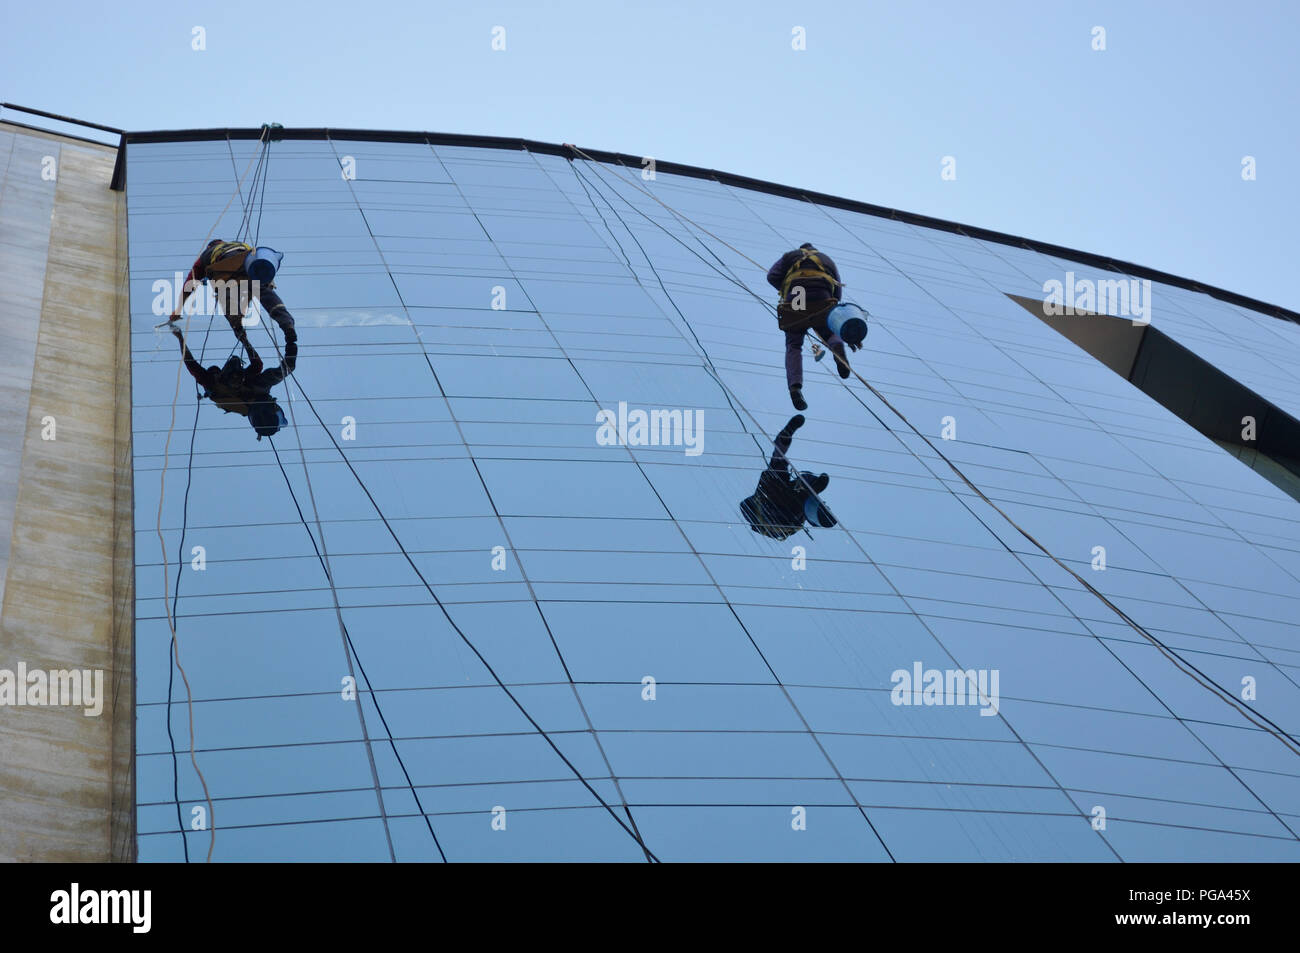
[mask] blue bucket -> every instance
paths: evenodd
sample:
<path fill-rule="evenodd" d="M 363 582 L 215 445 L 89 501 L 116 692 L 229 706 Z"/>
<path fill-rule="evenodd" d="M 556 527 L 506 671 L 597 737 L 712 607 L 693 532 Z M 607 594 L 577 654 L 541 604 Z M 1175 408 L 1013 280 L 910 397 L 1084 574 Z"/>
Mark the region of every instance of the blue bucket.
<path fill-rule="evenodd" d="M 831 528 L 835 526 L 837 521 L 826 506 L 813 494 L 806 498 L 804 505 L 804 513 L 809 523 L 824 528 Z"/>
<path fill-rule="evenodd" d="M 828 315 L 827 322 L 831 330 L 850 346 L 859 346 L 864 341 L 868 330 L 867 324 L 868 312 L 853 303 L 843 303 L 836 306 Z"/>
<path fill-rule="evenodd" d="M 283 258 L 282 253 L 266 246 L 260 246 L 247 256 L 244 267 L 250 279 L 266 284 L 273 280 Z"/>

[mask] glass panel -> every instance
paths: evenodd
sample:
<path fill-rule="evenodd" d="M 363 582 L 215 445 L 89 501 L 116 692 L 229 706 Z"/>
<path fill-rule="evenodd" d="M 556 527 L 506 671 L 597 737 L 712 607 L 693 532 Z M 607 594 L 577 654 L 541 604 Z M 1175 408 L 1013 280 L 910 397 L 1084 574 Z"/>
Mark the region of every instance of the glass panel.
<path fill-rule="evenodd" d="M 138 816 L 143 860 L 194 860 L 206 852 L 207 832 L 180 833 L 173 781 L 183 819 L 205 799 L 188 757 L 187 696 L 171 665 L 170 606 L 194 700 L 197 756 L 215 800 L 217 860 L 646 860 L 645 848 L 662 860 L 1012 860 L 1300 859 L 1281 822 L 1299 798 L 1289 751 L 1259 725 L 1258 713 L 1295 730 L 1300 514 L 1294 502 L 1011 301 L 1069 270 L 1091 279 L 1122 277 L 1029 250 L 720 184 L 507 149 L 357 141 L 275 143 L 263 198 L 236 184 L 258 149 L 256 142 L 132 145 L 128 162 L 136 555 Z M 299 352 L 291 378 L 264 386 L 287 423 L 261 440 L 243 405 L 225 413 L 194 384 L 156 310 L 157 286 L 188 270 L 209 231 L 225 239 L 254 235 L 286 254 L 275 288 L 294 317 Z M 862 382 L 801 350 L 807 412 L 795 423 L 767 267 L 803 240 L 835 259 L 850 297 L 871 312 L 865 347 L 847 356 Z M 1283 400 L 1293 394 L 1295 329 L 1193 292 L 1159 287 L 1152 307 L 1175 339 Z M 244 353 L 224 316 L 211 307 L 191 316 L 183 331 L 201 371 Z M 245 329 L 268 367 L 280 364 L 286 335 L 259 306 Z M 1105 837 L 1088 823 L 1099 801 L 1109 812 Z M 807 806 L 807 830 L 791 836 L 792 809 Z M 1245 675 L 1259 694 L 1238 706 Z"/>

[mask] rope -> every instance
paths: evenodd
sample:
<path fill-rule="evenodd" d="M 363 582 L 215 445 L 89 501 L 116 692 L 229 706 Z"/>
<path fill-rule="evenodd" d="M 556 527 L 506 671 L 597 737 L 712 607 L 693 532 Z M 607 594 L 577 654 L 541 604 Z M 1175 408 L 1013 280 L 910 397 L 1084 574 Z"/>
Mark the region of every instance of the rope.
<path fill-rule="evenodd" d="M 197 381 L 195 387 L 196 409 L 189 448 L 186 487 L 183 502 L 181 532 L 178 555 L 177 581 L 172 603 L 172 617 L 176 618 L 177 607 L 184 562 L 184 547 L 188 524 L 188 501 L 192 483 L 193 455 L 198 426 L 201 396 Z M 180 805 L 178 767 L 176 757 L 176 748 L 172 728 L 171 711 L 173 695 L 174 679 L 176 669 L 169 656 L 169 672 L 166 720 L 173 771 L 173 798 L 177 813 L 178 831 L 181 835 L 185 862 L 189 863 L 188 839 L 184 831 L 184 823 Z M 211 315 L 200 352 L 199 363 L 203 360 L 215 315 Z"/>
<path fill-rule="evenodd" d="M 235 241 L 241 241 L 249 237 L 252 224 L 252 212 L 257 203 L 254 197 L 258 190 L 259 179 L 261 179 L 269 151 L 269 142 L 258 139 L 262 147 L 256 155 L 257 164 L 249 188 L 249 199 L 244 202 L 242 188 L 240 190 L 240 197 L 244 209 L 240 224 L 235 235 Z M 231 153 L 233 161 L 233 149 Z"/>
<path fill-rule="evenodd" d="M 328 551 L 322 556 L 321 549 L 316 546 L 316 542 L 306 521 L 287 474 L 279 457 L 278 451 L 272 442 L 272 448 L 281 471 L 284 476 L 292 499 L 305 528 L 306 528 L 316 554 L 324 569 L 327 580 L 330 584 L 336 613 L 345 640 L 344 647 L 349 666 L 349 674 L 353 675 L 355 683 L 355 673 L 352 669 L 352 660 L 355 655 L 355 649 L 351 644 L 350 636 L 343 623 L 336 589 L 334 588 L 332 574 L 329 569 L 327 561 Z M 264 143 L 263 148 L 258 155 L 258 161 L 253 181 L 249 191 L 249 201 L 245 204 L 244 221 L 239 234 L 238 232 L 235 238 L 246 237 L 247 225 L 251 222 L 253 206 L 258 206 L 259 210 L 258 219 L 258 229 L 260 234 L 261 211 L 266 181 L 265 171 L 270 162 L 263 162 L 270 148 Z M 357 701 L 358 714 L 365 743 L 372 777 L 385 832 L 386 842 L 391 861 L 396 862 L 396 860 L 386 808 L 382 796 L 372 748 L 360 702 L 359 695 Z M 242 188 L 243 180 L 242 177 L 236 188 L 242 199 L 243 192 Z M 261 179 L 261 194 L 254 198 L 257 188 L 259 175 Z M 376 708 L 387 729 L 387 724 L 376 700 Z M 434 840 L 445 862 L 445 857 L 435 835 Z M 169 708 L 168 725 L 170 738 L 170 687 L 169 690 Z M 193 435 L 192 434 L 191 447 L 190 466 L 192 470 Z M 176 793 L 177 802 L 178 820 L 180 817 L 179 797 Z M 189 485 L 187 481 L 186 500 L 186 516 L 187 509 Z M 401 764 L 401 758 L 394 745 L 394 753 Z M 239 345 L 238 340 L 231 352 L 232 357 Z M 369 686 L 369 680 L 362 667 L 362 674 Z M 206 333 L 202 353 L 205 353 L 207 340 Z M 178 576 L 177 597 L 179 593 L 179 577 L 180 569 L 178 565 Z M 196 407 L 195 432 L 197 428 L 198 413 Z M 183 522 L 182 533 L 182 550 L 183 552 L 184 527 Z M 186 843 L 185 854 L 188 862 L 188 848 Z M 320 528 L 319 514 L 317 510 L 317 524 Z M 308 488 L 311 493 L 310 479 L 308 474 Z M 208 330 L 210 334 L 212 320 L 210 318 Z M 173 604 L 172 615 L 175 616 L 175 604 Z M 418 803 L 419 799 L 413 788 L 412 789 Z M 313 507 L 315 507 L 314 492 L 312 498 Z M 323 533 L 320 545 L 324 545 Z M 215 230 L 215 224 L 208 236 Z M 196 399 L 198 395 L 198 389 L 196 384 Z M 360 665 L 360 660 L 357 656 L 357 664 Z M 405 773 L 405 764 L 401 765 Z M 203 241 L 206 245 L 207 236 Z M 304 458 L 304 471 L 306 472 Z M 390 743 L 392 738 L 390 730 Z M 175 780 L 174 782 L 174 794 L 175 792 Z M 430 826 L 430 833 L 433 833 Z M 410 779 L 408 774 L 408 784 Z"/>
<path fill-rule="evenodd" d="M 352 670 L 352 660 L 355 659 L 388 737 L 390 745 L 407 781 L 417 805 L 420 809 L 440 856 L 445 864 L 447 859 L 399 751 L 394 737 L 383 713 L 373 686 L 366 672 L 342 618 L 331 572 L 327 561 L 328 553 L 322 554 L 324 535 L 320 528 L 319 515 L 315 512 L 318 530 L 321 534 L 322 547 L 318 547 L 272 438 L 268 438 L 296 509 L 333 593 L 334 604 L 344 642 L 345 655 L 355 684 L 355 674 Z M 387 809 L 383 798 L 368 732 L 358 693 L 356 701 L 374 786 L 391 862 L 396 862 Z M 311 503 L 315 511 L 314 497 Z"/>
<path fill-rule="evenodd" d="M 621 782 L 616 777 L 605 746 L 592 723 L 588 709 L 573 679 L 571 670 L 555 637 L 551 624 L 542 608 L 535 588 L 524 563 L 520 561 L 518 566 L 532 604 L 569 682 L 575 703 L 582 715 L 593 742 L 611 778 L 616 795 L 632 831 L 641 838 L 641 832 L 627 801 Z M 400 286 L 392 273 L 380 242 L 375 234 L 350 181 L 349 189 L 370 235 L 383 267 L 387 272 L 422 353 L 435 386 L 443 398 L 447 398 L 446 388 L 428 353 L 428 348 L 418 324 L 412 319 Z M 507 546 L 517 556 L 516 548 L 492 492 L 472 451 L 462 423 L 453 408 L 451 415 L 458 435 L 470 458 L 483 491 L 491 507 Z M 460 198 L 473 213 L 476 221 L 485 234 L 489 232 L 459 184 L 453 183 Z M 518 276 L 498 248 L 498 256 L 506 269 L 517 282 Z M 543 317 L 541 322 L 557 346 L 559 342 Z M 531 308 L 537 309 L 520 283 L 520 287 Z M 646 862 L 654 862 L 649 852 L 642 850 Z M 577 375 L 581 376 L 571 359 L 567 362 Z"/>
<path fill-rule="evenodd" d="M 523 705 L 488 661 L 456 622 L 398 536 L 367 486 L 324 422 L 311 399 L 294 374 L 293 380 L 307 405 L 372 506 L 400 551 L 448 623 L 522 715 L 607 813 L 637 844 L 651 862 L 659 862 L 659 858 L 647 847 L 639 834 L 625 822 L 597 791 Z M 282 364 L 284 360 L 277 339 L 268 326 L 267 330 Z"/>
<path fill-rule="evenodd" d="M 1253 789 L 1242 779 L 1238 773 L 1229 768 L 1227 764 L 1223 762 L 1222 758 L 1215 752 L 1198 736 L 1193 731 L 1193 736 L 1212 754 L 1222 767 L 1229 771 L 1233 776 L 1279 823 L 1283 827 L 1295 836 L 1294 832 L 1278 815 Z M 1004 716 L 1003 720 L 1007 727 L 1016 738 L 1019 743 L 1025 746 L 1026 751 L 1034 761 L 1035 760 L 1048 776 L 1056 783 L 1058 788 L 1065 794 L 1065 792 L 1059 781 L 1050 769 L 1045 765 L 1037 754 L 1025 744 L 1024 740 L 1014 726 L 1009 723 Z M 1127 670 L 1151 693 L 1153 697 L 1165 707 L 1175 719 L 1181 722 L 1186 720 L 1176 716 L 1160 696 L 1153 690 L 1146 683 L 1136 672 L 1133 672 L 1132 668 L 1119 658 L 1103 641 L 1102 646 Z M 625 197 L 620 196 L 624 202 L 626 204 L 643 217 L 658 227 L 675 240 L 682 244 L 687 250 L 691 251 L 703 260 L 708 264 L 707 260 L 705 259 L 696 252 L 679 237 L 649 216 L 644 211 L 629 203 Z M 858 394 L 850 390 L 849 392 L 876 420 L 883 428 L 887 430 L 897 438 L 897 434 L 880 419 L 879 415 L 864 402 Z M 875 562 L 862 546 L 860 542 L 850 532 L 849 537 L 856 547 L 873 566 L 876 566 Z M 698 335 L 695 335 L 692 328 L 692 334 L 700 348 L 707 362 L 711 365 L 711 360 L 708 355 L 707 351 L 699 341 Z M 675 302 L 661 280 L 660 283 L 663 288 L 664 292 L 668 297 L 670 302 L 672 302 L 675 309 L 681 314 L 680 308 L 677 307 Z M 701 246 L 715 258 L 724 269 L 726 266 L 717 255 L 710 250 L 707 246 L 700 242 Z M 1117 859 L 1122 859 L 1113 846 L 1103 836 L 1103 840 L 1108 848 L 1116 855 Z M 931 635 L 935 637 L 936 641 L 947 651 L 948 651 L 943 642 L 933 630 L 931 630 Z M 900 598 L 902 598 L 902 594 L 891 583 L 891 587 Z M 741 284 L 740 280 L 730 275 L 731 280 L 738 284 Z M 618 215 L 617 211 L 611 205 L 610 207 L 614 214 Z M 718 378 L 718 382 L 721 386 L 725 387 L 726 385 L 721 382 L 720 378 Z M 653 263 L 650 263 L 650 267 L 657 273 L 657 269 L 654 268 Z M 979 519 L 978 515 L 972 510 L 969 511 Z M 1079 815 L 1086 819 L 1086 816 L 1081 811 Z M 1072 612 L 1071 614 L 1078 618 L 1077 614 Z M 626 223 L 622 223 L 625 229 L 627 228 Z M 579 176 L 580 180 L 586 177 L 579 175 Z M 713 269 L 722 273 L 718 268 Z M 632 237 L 635 241 L 635 236 L 633 233 Z M 723 277 L 729 277 L 725 273 Z M 903 599 L 903 600 L 906 605 L 907 600 Z M 698 236 L 695 241 L 699 241 Z M 963 506 L 967 505 L 963 501 Z M 979 522 L 983 523 L 982 518 Z M 629 228 L 629 234 L 632 234 Z M 684 314 L 682 319 L 685 320 Z M 606 199 L 607 205 L 608 203 L 608 199 Z M 756 427 L 758 423 L 755 421 Z M 718 377 L 715 373 L 715 378 Z M 909 447 L 909 452 L 912 452 Z M 968 511 L 971 508 L 967 507 Z M 577 171 L 575 166 L 575 172 Z M 620 222 L 622 221 L 620 216 Z"/>
<path fill-rule="evenodd" d="M 329 556 L 324 533 L 315 499 L 302 441 L 297 428 L 291 389 L 286 383 L 286 393 L 290 417 L 296 435 L 306 483 L 320 541 L 319 547 L 306 519 L 272 438 L 268 438 L 292 499 L 329 585 L 349 671 L 355 685 L 354 658 L 370 693 L 372 702 L 388 736 L 390 745 L 415 799 L 420 808 L 435 846 L 444 864 L 447 859 L 398 749 L 370 680 L 343 619 L 337 589 L 329 562 Z M 359 692 L 355 699 L 362 734 L 391 862 L 396 861 L 388 815 Z M 273 344 L 277 344 L 268 323 L 266 330 Z"/>
<path fill-rule="evenodd" d="M 635 243 L 649 266 L 666 298 L 681 319 L 683 324 L 690 333 L 706 362 L 704 368 L 718 385 L 732 412 L 736 414 L 737 419 L 745 433 L 752 436 L 758 448 L 760 455 L 766 463 L 769 458 L 769 451 L 767 446 L 759 443 L 756 436 L 746 426 L 737 408 L 738 404 L 750 419 L 754 426 L 754 430 L 764 438 L 775 450 L 775 440 L 767 435 L 754 416 L 732 392 L 730 388 L 723 382 L 706 349 L 696 333 L 692 324 L 686 317 L 667 288 L 658 270 L 640 242 L 605 195 L 597 189 L 597 193 L 610 209 L 613 214 Z M 570 165 L 606 229 L 611 234 L 635 281 L 641 286 L 640 280 L 632 266 L 630 261 L 617 238 L 592 198 L 591 193 L 587 188 L 586 177 L 579 172 L 576 165 Z M 820 500 L 820 496 L 812 487 L 799 468 L 790 463 L 788 455 L 784 452 L 780 455 L 788 464 L 789 479 L 802 485 L 811 496 Z M 761 480 L 756 488 L 754 496 L 760 496 L 764 501 L 776 503 L 779 509 L 781 504 L 764 491 Z M 802 524 L 801 529 L 809 539 L 815 539 L 807 524 Z M 650 219 L 655 224 L 680 243 L 680 238 Z M 687 245 L 686 247 L 703 260 L 705 259 Z M 623 199 L 625 203 L 644 216 L 644 213 L 632 206 Z"/>
<path fill-rule="evenodd" d="M 165 499 L 165 483 L 168 466 L 170 441 L 174 430 L 177 404 L 179 399 L 181 374 L 185 364 L 182 360 L 178 365 L 169 426 L 164 444 L 163 465 L 160 475 L 159 500 L 156 523 L 156 532 L 162 553 L 163 573 L 163 601 L 170 633 L 174 660 L 186 689 L 189 726 L 189 741 L 191 762 L 200 780 L 208 810 L 208 821 L 210 840 L 205 862 L 210 862 L 215 845 L 215 823 L 213 803 L 205 778 L 197 762 L 195 747 L 192 688 L 180 658 L 179 646 L 174 615 L 168 603 L 169 587 L 169 569 L 165 539 L 162 532 L 162 516 Z M 233 202 L 236 195 L 241 193 L 243 179 L 242 177 L 202 242 L 204 247 Z M 182 337 L 189 331 L 190 315 L 186 314 Z M 245 178 L 253 164 L 251 159 L 244 173 Z"/>
<path fill-rule="evenodd" d="M 891 862 L 896 862 L 897 859 L 851 787 L 844 778 L 838 766 L 823 744 L 780 676 L 737 611 L 720 584 L 716 580 L 688 537 L 687 542 L 698 559 L 739 625 L 776 683 L 790 706 L 801 722 L 810 739 L 820 752 L 839 780 L 849 798 L 853 801 L 862 817 L 886 854 Z M 618 212 L 603 194 L 598 192 L 609 207 L 611 212 L 632 238 L 652 271 L 669 302 L 682 319 L 683 323 L 690 329 L 706 360 L 705 368 L 711 375 L 722 390 L 743 428 L 744 422 L 736 408 L 737 403 L 749 416 L 759 434 L 763 432 L 757 421 L 737 396 L 733 403 L 730 390 L 717 374 L 707 351 L 696 335 L 667 287 L 649 255 Z M 786 455 L 789 445 L 783 448 L 778 441 L 773 441 L 773 450 L 770 462 L 768 460 L 765 447 L 759 446 L 760 453 L 765 462 L 764 476 L 769 469 L 775 469 L 778 461 L 784 462 L 784 471 L 789 479 L 802 484 L 813 498 L 820 499 L 798 467 L 791 466 Z M 772 500 L 771 496 L 764 491 L 761 477 L 755 495 L 761 495 L 766 500 Z M 631 267 L 630 259 L 624 252 L 624 257 L 637 284 L 644 288 L 639 278 Z M 611 236 L 622 252 L 621 243 L 611 230 Z M 870 556 L 859 546 L 860 550 L 870 562 Z M 649 477 L 642 470 L 643 474 L 649 483 Z M 585 177 L 579 174 L 580 181 Z M 783 538 L 788 538 L 793 532 Z M 593 207 L 597 208 L 593 200 Z M 812 538 L 811 532 L 807 534 Z M 793 434 L 787 435 L 792 438 Z"/>
<path fill-rule="evenodd" d="M 257 202 L 258 213 L 257 222 L 253 235 L 252 245 L 256 248 L 260 235 L 260 229 L 264 207 L 264 200 L 266 187 L 269 176 L 269 165 L 271 154 L 269 138 L 264 149 L 265 161 L 262 173 L 261 190 Z"/>
<path fill-rule="evenodd" d="M 894 593 L 904 605 L 908 606 L 909 610 L 914 611 L 907 599 L 897 587 L 880 568 L 876 561 L 853 533 L 848 531 L 847 527 L 841 527 L 845 532 L 851 544 L 860 552 L 867 563 L 877 570 L 883 580 L 887 582 Z M 1003 714 L 1002 717 L 1003 722 L 1006 727 L 1016 739 L 1015 743 L 1019 744 L 1025 749 L 1026 753 L 1031 759 L 1035 761 L 1044 772 L 1053 782 L 1057 788 L 1067 800 L 1069 799 L 1064 787 L 1052 771 L 1043 763 L 1041 758 L 1026 744 L 1023 738 L 1010 723 Z M 642 210 L 633 205 L 623 196 L 619 196 L 623 202 L 643 217 L 658 227 L 675 240 L 681 244 L 707 264 L 709 264 L 708 260 L 701 255 L 690 246 L 684 242 L 681 238 L 655 221 Z M 955 654 L 950 651 L 939 634 L 922 620 L 922 624 L 927 630 L 941 648 L 952 658 L 956 659 Z M 861 804 L 853 794 L 852 789 L 848 788 L 849 794 L 858 805 L 858 809 L 873 831 L 879 840 L 879 835 L 866 810 L 866 806 Z M 707 351 L 692 328 L 692 334 L 701 350 L 706 360 L 706 370 L 712 366 L 712 360 L 709 356 Z M 681 315 L 684 322 L 686 321 L 685 317 L 678 306 L 661 278 L 660 283 L 666 296 L 673 305 L 674 309 Z M 696 236 L 693 236 L 705 251 L 708 251 L 710 255 L 718 261 L 722 268 L 726 268 L 726 266 L 716 254 Z M 736 399 L 744 409 L 754 423 L 755 427 L 761 434 L 762 430 L 753 414 L 744 405 L 737 396 Z M 722 380 L 714 368 L 713 375 L 720 386 L 726 390 L 727 386 Z M 797 480 L 807 486 L 807 480 L 800 472 L 796 470 Z M 1115 855 L 1117 859 L 1121 859 L 1113 846 L 1106 842 L 1104 836 L 1103 839 L 1107 846 Z M 881 840 L 882 845 L 892 860 L 894 856 L 885 843 Z M 651 268 L 657 275 L 658 271 L 647 256 L 647 262 Z M 619 217 L 620 222 L 622 223 L 622 219 L 611 203 L 610 207 L 612 212 Z M 838 773 L 838 769 L 827 754 L 828 760 Z M 1078 816 L 1086 820 L 1086 815 L 1080 810 Z M 988 699 L 981 691 L 981 698 L 987 703 Z M 732 280 L 738 283 L 740 280 L 731 275 Z M 602 193 L 602 196 L 608 205 L 609 201 Z M 628 229 L 634 240 L 636 240 L 634 234 Z M 623 222 L 624 228 L 627 228 L 627 224 Z M 689 322 L 687 322 L 688 329 L 690 327 Z M 639 241 L 637 241 L 638 247 L 640 247 Z M 713 270 L 717 271 L 720 269 L 716 268 Z M 799 709 L 795 706 L 796 711 Z M 793 705 L 793 698 L 791 702 Z"/>
<path fill-rule="evenodd" d="M 648 190 L 640 186 L 635 181 L 619 176 L 652 199 L 672 214 L 690 223 L 699 230 L 719 242 L 764 272 L 768 269 L 725 240 L 699 225 L 669 206 Z M 564 143 L 565 147 L 570 149 L 588 161 L 594 164 L 600 164 L 585 152 L 572 144 Z"/>
<path fill-rule="evenodd" d="M 1239 703 L 1234 695 L 1221 687 L 1198 668 L 1174 652 L 1121 609 L 1075 570 L 1060 559 L 988 497 L 963 471 L 875 387 L 838 355 L 833 356 L 915 434 L 923 440 L 975 494 L 1005 519 L 1029 542 L 1069 574 L 1122 620 L 1156 647 L 1174 666 L 1217 697 L 1234 708 L 1250 723 L 1272 735 L 1294 754 L 1300 755 L 1296 739 L 1265 715 L 1251 710 Z M 679 212 L 627 176 L 618 177 L 649 197 L 673 215 L 713 238 L 761 270 L 767 271 L 761 264 L 723 239 Z M 738 279 L 724 275 L 773 310 L 773 306 Z M 600 164 L 575 145 L 564 144 L 595 166 Z M 809 330 L 804 336 L 817 343 Z M 852 393 L 845 378 L 840 381 Z"/>

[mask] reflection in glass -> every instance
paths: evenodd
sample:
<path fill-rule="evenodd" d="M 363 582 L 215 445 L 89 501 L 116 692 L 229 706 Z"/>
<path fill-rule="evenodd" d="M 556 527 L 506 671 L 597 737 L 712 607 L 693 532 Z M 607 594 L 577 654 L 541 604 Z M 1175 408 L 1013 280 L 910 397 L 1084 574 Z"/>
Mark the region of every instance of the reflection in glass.
<path fill-rule="evenodd" d="M 155 330 L 152 284 L 192 257 L 203 235 L 234 235 L 250 197 L 236 185 L 257 144 L 216 141 L 132 144 L 127 158 L 136 537 L 138 839 L 141 860 L 201 860 L 210 832 L 188 826 L 205 794 L 188 756 L 188 702 L 173 656 L 170 616 L 193 692 L 196 756 L 214 799 L 215 860 L 646 860 L 619 818 L 662 860 L 1011 860 L 1300 859 L 1293 831 L 1296 765 L 1284 747 L 1198 683 L 1063 567 L 1068 567 L 1212 681 L 1237 692 L 1246 673 L 1258 684 L 1257 709 L 1291 732 L 1300 726 L 1300 692 L 1288 670 L 1300 631 L 1300 513 L 1296 503 L 1012 302 L 1065 270 L 1093 273 L 1060 257 L 700 178 L 589 163 L 512 148 L 332 140 L 276 142 L 266 181 L 262 232 L 286 257 L 276 279 L 304 356 L 274 391 L 289 420 L 272 441 L 250 441 L 245 421 L 192 394 L 168 330 Z M 872 321 L 872 342 L 852 362 L 889 405 L 828 358 L 804 368 L 811 413 L 793 419 L 762 266 L 808 239 L 834 257 Z M 1300 340 L 1291 326 L 1185 289 L 1156 285 L 1155 319 L 1190 348 L 1293 401 Z M 598 443 L 596 413 L 623 403 L 646 409 L 694 408 L 709 422 L 703 452 Z M 892 673 L 924 669 L 1000 671 L 1002 700 L 995 718 L 974 707 L 894 704 Z M 185 344 L 200 371 L 220 375 L 231 340 L 215 310 L 185 328 Z M 273 315 L 263 302 L 245 336 L 271 362 Z M 807 808 L 807 830 L 791 829 L 793 807 Z"/>
<path fill-rule="evenodd" d="M 195 261 L 180 294 L 180 301 L 167 323 L 179 345 L 184 365 L 209 400 L 226 412 L 245 416 L 258 435 L 257 440 L 272 436 L 289 423 L 270 391 L 295 370 L 298 348 L 293 318 L 274 289 L 273 280 L 279 261 L 278 253 L 266 248 L 213 239 Z M 206 284 L 212 282 L 217 306 L 221 309 L 238 343 L 243 346 L 250 362 L 246 368 L 241 358 L 233 352 L 222 366 L 212 365 L 205 368 L 193 357 L 178 324 L 182 309 L 198 283 Z M 286 340 L 281 365 L 267 369 L 243 328 L 255 288 L 263 311 L 279 326 Z"/>
<path fill-rule="evenodd" d="M 786 457 L 795 432 L 806 423 L 803 415 L 794 415 L 776 436 L 772 455 L 754 493 L 741 502 L 740 509 L 753 531 L 774 539 L 783 540 L 797 532 L 807 523 L 824 528 L 834 527 L 837 521 L 820 497 L 829 484 L 830 478 L 826 473 L 817 474 L 792 470 Z"/>

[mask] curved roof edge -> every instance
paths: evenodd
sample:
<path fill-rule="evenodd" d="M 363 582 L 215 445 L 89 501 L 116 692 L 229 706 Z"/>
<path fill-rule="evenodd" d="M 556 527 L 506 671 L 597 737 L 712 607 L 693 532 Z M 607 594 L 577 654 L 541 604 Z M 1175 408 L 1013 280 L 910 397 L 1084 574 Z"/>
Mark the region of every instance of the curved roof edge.
<path fill-rule="evenodd" d="M 1300 324 L 1298 312 L 1220 288 L 1130 262 L 1002 232 L 711 169 L 656 159 L 655 170 L 677 175 L 712 180 L 737 187 L 815 203 L 1012 246 L 1016 246 L 1193 291 L 1276 318 Z M 294 140 L 330 139 L 405 142 L 536 152 L 572 159 L 581 158 L 570 146 L 519 138 L 446 133 L 319 127 L 277 129 L 277 139 Z M 115 190 L 125 186 L 124 160 L 127 143 L 157 143 L 233 139 L 260 139 L 262 128 L 195 129 L 166 131 L 124 132 L 113 183 Z M 582 152 L 602 162 L 621 165 L 639 173 L 643 157 L 604 150 L 583 148 Z"/>

